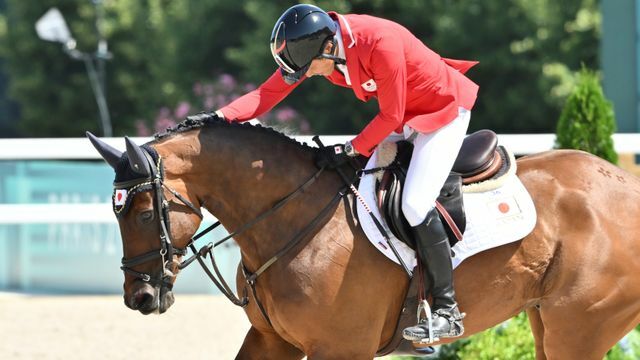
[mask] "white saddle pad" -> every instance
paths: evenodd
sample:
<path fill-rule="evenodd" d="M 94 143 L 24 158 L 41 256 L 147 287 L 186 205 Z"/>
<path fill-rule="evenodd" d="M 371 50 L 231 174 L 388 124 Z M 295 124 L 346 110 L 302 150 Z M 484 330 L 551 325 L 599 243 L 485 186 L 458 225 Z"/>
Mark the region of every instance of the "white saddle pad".
<path fill-rule="evenodd" d="M 513 173 L 498 189 L 482 192 L 464 192 L 463 196 L 467 222 L 463 240 L 458 242 L 452 249 L 455 254 L 452 258 L 453 268 L 457 267 L 464 259 L 482 251 L 522 239 L 532 231 L 536 223 L 536 211 L 531 197 L 517 176 Z M 392 243 L 409 268 L 413 269 L 417 263 L 415 252 L 405 244 L 396 238 L 389 229 L 376 205 L 375 182 L 375 175 L 363 175 L 359 187 L 359 191 L 374 215 L 383 225 Z M 400 265 L 400 263 L 362 204 L 358 202 L 358 215 L 362 228 L 372 244 L 390 259 Z M 374 168 L 377 163 L 377 150 L 368 161 L 366 169 Z"/>

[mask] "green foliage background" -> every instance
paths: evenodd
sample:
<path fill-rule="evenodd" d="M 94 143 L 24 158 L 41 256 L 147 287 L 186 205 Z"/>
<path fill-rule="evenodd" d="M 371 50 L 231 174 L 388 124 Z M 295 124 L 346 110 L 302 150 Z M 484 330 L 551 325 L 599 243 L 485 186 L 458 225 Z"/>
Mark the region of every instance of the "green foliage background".
<path fill-rule="evenodd" d="M 579 74 L 578 81 L 574 91 L 569 97 L 562 111 L 557 127 L 557 148 L 584 150 L 615 164 L 617 163 L 618 156 L 614 148 L 612 136 L 616 128 L 616 124 L 612 105 L 604 96 L 598 75 L 594 72 L 584 68 Z"/>
<path fill-rule="evenodd" d="M 535 345 L 526 314 L 524 312 L 510 320 L 485 331 L 447 345 L 440 346 L 437 354 L 424 358 L 443 360 L 484 360 L 506 359 L 535 360 Z M 610 360 L 634 360 L 640 358 L 640 331 L 636 329 L 631 332 L 618 344 L 609 351 L 605 359 Z M 409 356 L 391 356 L 390 360 L 403 360 L 418 359 Z"/>
<path fill-rule="evenodd" d="M 365 13 L 392 19 L 405 25 L 433 49 L 446 57 L 480 60 L 480 64 L 469 72 L 469 76 L 482 87 L 473 115 L 472 130 L 488 127 L 500 132 L 551 132 L 573 81 L 573 74 L 583 62 L 588 68 L 598 68 L 598 46 L 600 35 L 600 17 L 597 0 L 568 0 L 560 2 L 548 0 L 435 0 L 426 2 L 421 0 L 323 0 L 313 2 L 326 9 L 334 9 L 343 13 Z M 294 3 L 290 1 L 229 0 L 192 1 L 184 0 L 104 0 L 105 14 L 104 30 L 114 57 L 107 64 L 107 93 L 115 135 L 133 134 L 135 120 L 151 121 L 161 107 L 173 108 L 181 101 L 194 101 L 193 86 L 228 72 L 243 83 L 259 84 L 274 71 L 275 66 L 268 50 L 268 40 L 273 24 L 281 12 Z M 9 78 L 9 95 L 19 108 L 18 116 L 11 123 L 22 136 L 82 136 L 85 130 L 98 131 L 97 110 L 83 64 L 69 59 L 62 51 L 59 44 L 44 42 L 36 36 L 34 22 L 52 6 L 59 7 L 82 51 L 94 52 L 96 41 L 94 5 L 89 0 L 44 0 L 40 1 L 4 0 L 7 9 L 0 15 L 0 70 Z M 329 134 L 356 133 L 376 114 L 377 106 L 374 100 L 365 104 L 356 99 L 349 90 L 332 86 L 324 79 L 310 79 L 284 102 L 309 119 L 313 132 Z"/>

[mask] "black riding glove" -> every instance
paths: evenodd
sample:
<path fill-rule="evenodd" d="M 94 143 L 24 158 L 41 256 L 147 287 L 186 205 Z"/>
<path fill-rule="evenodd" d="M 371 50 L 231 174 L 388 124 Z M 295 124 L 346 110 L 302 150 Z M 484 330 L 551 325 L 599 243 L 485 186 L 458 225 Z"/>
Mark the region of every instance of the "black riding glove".
<path fill-rule="evenodd" d="M 315 163 L 318 168 L 326 167 L 334 169 L 346 164 L 350 161 L 350 157 L 346 153 L 343 144 L 337 144 L 335 145 L 327 146 L 320 148 L 316 154 L 315 159 Z"/>

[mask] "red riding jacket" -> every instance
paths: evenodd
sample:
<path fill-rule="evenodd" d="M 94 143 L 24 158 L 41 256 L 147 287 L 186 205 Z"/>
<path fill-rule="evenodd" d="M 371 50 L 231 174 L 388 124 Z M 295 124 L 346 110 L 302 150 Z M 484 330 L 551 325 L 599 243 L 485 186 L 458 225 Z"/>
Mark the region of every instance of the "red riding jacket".
<path fill-rule="evenodd" d="M 388 20 L 365 15 L 342 15 L 329 11 L 330 16 L 339 22 L 346 58 L 346 63 L 352 86 L 347 85 L 344 76 L 337 70 L 326 78 L 334 84 L 352 88 L 356 97 L 365 102 L 377 96 L 380 112 L 351 143 L 360 154 L 369 156 L 378 144 L 393 131 L 401 132 L 404 123 L 421 133 L 433 132 L 457 118 L 459 106 L 471 111 L 475 101 L 479 86 L 462 74 L 478 62 L 442 58 L 426 46 L 403 26 Z M 270 110 L 303 81 L 290 85 L 286 84 L 278 70 L 259 87 L 220 109 L 226 118 L 241 121 L 252 119 Z"/>

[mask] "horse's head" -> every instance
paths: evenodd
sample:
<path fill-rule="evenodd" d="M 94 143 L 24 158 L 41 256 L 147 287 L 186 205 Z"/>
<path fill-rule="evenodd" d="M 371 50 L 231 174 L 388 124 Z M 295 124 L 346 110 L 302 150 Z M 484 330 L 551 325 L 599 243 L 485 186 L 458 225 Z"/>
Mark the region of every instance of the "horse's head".
<path fill-rule="evenodd" d="M 190 198 L 183 181 L 178 180 L 170 184 L 166 178 L 161 156 L 149 145 L 139 146 L 125 137 L 127 151 L 122 153 L 88 132 L 89 139 L 107 163 L 115 169 L 113 201 L 113 210 L 117 217 L 123 242 L 123 250 L 122 269 L 125 273 L 124 290 L 124 301 L 127 306 L 144 314 L 155 312 L 164 313 L 174 302 L 172 287 L 179 269 L 180 260 L 185 253 L 192 236 L 200 224 L 202 217 L 198 203 Z"/>

